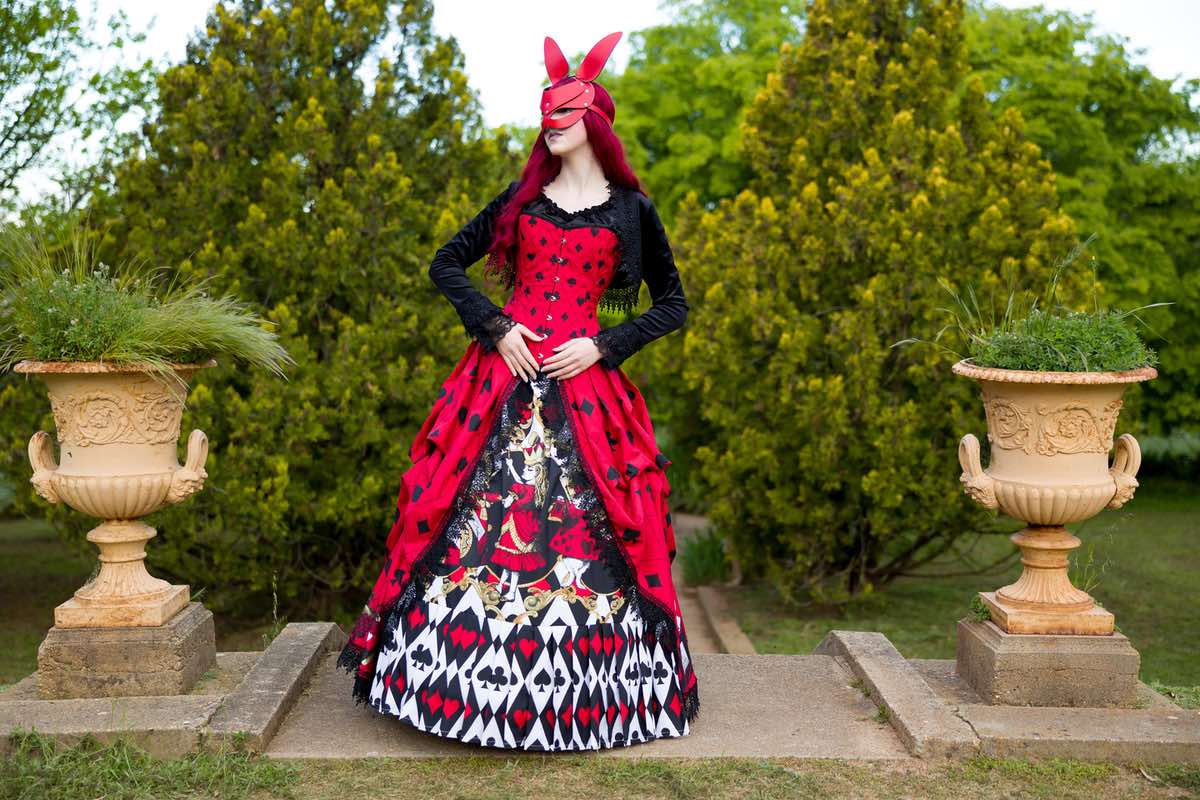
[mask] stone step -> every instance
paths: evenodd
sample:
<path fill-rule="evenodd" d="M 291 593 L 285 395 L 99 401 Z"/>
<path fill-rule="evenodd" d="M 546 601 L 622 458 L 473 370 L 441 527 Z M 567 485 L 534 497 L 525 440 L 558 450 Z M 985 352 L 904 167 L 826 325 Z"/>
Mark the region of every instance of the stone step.
<path fill-rule="evenodd" d="M 877 720 L 875 705 L 851 684 L 852 676 L 830 656 L 752 655 L 696 653 L 694 661 L 702 707 L 687 736 L 598 751 L 600 755 L 618 757 L 708 757 L 727 756 L 873 759 L 904 759 L 910 756 L 890 726 Z M 470 745 L 423 732 L 351 700 L 351 677 L 337 668 L 331 655 L 313 678 L 310 685 L 267 748 L 268 755 L 280 758 L 422 757 L 452 755 L 512 755 L 511 750 Z"/>

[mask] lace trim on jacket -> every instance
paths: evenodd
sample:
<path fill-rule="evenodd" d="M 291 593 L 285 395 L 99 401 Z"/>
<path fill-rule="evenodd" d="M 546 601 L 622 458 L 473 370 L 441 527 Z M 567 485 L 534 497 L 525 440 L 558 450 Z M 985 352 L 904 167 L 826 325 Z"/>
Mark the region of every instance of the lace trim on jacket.
<path fill-rule="evenodd" d="M 640 336 L 636 328 L 626 323 L 622 323 L 618 325 L 606 328 L 591 336 L 601 354 L 603 363 L 610 368 L 614 368 L 639 349 L 641 345 Z"/>
<path fill-rule="evenodd" d="M 497 340 L 515 323 L 483 293 L 476 291 L 463 300 L 461 316 L 466 331 L 483 345 L 486 350 L 494 350 Z M 508 324 L 496 317 L 503 317 L 509 320 Z"/>

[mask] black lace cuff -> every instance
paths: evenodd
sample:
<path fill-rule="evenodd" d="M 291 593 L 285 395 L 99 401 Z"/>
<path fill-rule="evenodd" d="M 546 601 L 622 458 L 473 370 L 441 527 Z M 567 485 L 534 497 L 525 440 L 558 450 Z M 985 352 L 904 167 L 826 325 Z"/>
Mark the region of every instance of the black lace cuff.
<path fill-rule="evenodd" d="M 477 339 L 487 348 L 494 347 L 494 329 L 488 326 L 489 321 L 496 316 L 504 313 L 485 295 L 477 290 L 472 289 L 468 296 L 464 297 L 459 308 L 460 317 L 468 334 Z"/>
<path fill-rule="evenodd" d="M 610 368 L 614 368 L 642 347 L 641 338 L 637 328 L 626 322 L 602 330 L 590 337 L 596 344 L 601 354 L 603 363 Z"/>
<path fill-rule="evenodd" d="M 501 311 L 484 320 L 481 324 L 483 331 L 482 337 L 477 336 L 486 351 L 494 350 L 499 341 L 517 324 L 515 319 Z"/>

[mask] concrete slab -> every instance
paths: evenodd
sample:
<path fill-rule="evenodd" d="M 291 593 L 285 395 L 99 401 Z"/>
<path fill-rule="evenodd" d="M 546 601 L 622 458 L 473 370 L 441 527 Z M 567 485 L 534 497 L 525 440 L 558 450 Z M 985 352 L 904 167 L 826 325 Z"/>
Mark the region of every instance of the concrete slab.
<path fill-rule="evenodd" d="M 103 743 L 125 738 L 159 757 L 176 757 L 199 748 L 201 729 L 220 703 L 220 696 L 182 695 L 167 698 L 154 696 L 53 700 L 25 700 L 0 703 L 0 756 L 7 755 L 11 748 L 9 734 L 15 731 L 35 729 L 66 744 L 76 743 L 88 732 Z"/>
<path fill-rule="evenodd" d="M 205 746 L 212 746 L 230 742 L 235 735 L 245 734 L 245 743 L 250 749 L 261 750 L 270 741 L 283 719 L 307 685 L 314 670 L 327 654 L 340 650 L 346 639 L 345 633 L 334 623 L 291 623 L 281 631 L 235 689 L 225 695 L 206 727 Z"/>
<path fill-rule="evenodd" d="M 891 727 L 875 720 L 876 706 L 850 683 L 852 678 L 831 656 L 747 655 L 695 653 L 694 662 L 700 685 L 701 711 L 688 736 L 596 752 L 601 757 L 711 757 L 722 756 L 881 759 L 906 759 L 909 755 Z M 351 698 L 351 677 L 337 668 L 335 654 L 325 659 L 307 689 L 268 746 L 267 755 L 280 758 L 418 757 L 453 755 L 481 755 L 510 756 L 513 751 L 469 745 L 427 734 L 364 706 L 356 706 Z"/>
<path fill-rule="evenodd" d="M 721 651 L 726 653 L 748 655 L 756 654 L 756 650 L 752 642 L 740 627 L 729 607 L 725 594 L 716 586 L 699 586 L 695 589 L 699 605 L 703 612 L 710 628 L 714 633 Z"/>
<path fill-rule="evenodd" d="M 911 753 L 920 757 L 966 757 L 977 752 L 978 742 L 970 726 L 953 711 L 924 680 L 883 634 L 870 632 L 830 631 L 814 652 L 842 658 L 872 696 L 887 712 L 889 720 Z"/>
<path fill-rule="evenodd" d="M 1171 715 L 1158 710 L 1022 707 L 991 705 L 964 705 L 957 710 L 972 726 L 981 739 L 981 751 L 987 755 L 1001 757 L 1056 757 L 1127 764 L 1200 762 L 1200 712 L 1183 710 Z"/>
<path fill-rule="evenodd" d="M 912 665 L 953 712 L 970 725 L 980 741 L 980 751 L 987 755 L 1021 757 L 1058 757 L 1129 764 L 1181 762 L 1200 762 L 1200 710 L 1182 709 L 1144 684 L 1137 685 L 1138 707 L 1129 709 L 990 705 L 958 674 L 954 660 L 912 660 Z"/>

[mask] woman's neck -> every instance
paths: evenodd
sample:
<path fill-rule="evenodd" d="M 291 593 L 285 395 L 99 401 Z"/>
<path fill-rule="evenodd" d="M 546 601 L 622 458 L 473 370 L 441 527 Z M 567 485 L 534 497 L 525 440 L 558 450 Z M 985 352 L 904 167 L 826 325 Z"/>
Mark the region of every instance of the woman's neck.
<path fill-rule="evenodd" d="M 584 146 L 576 149 L 562 157 L 560 171 L 554 180 L 555 188 L 565 195 L 578 197 L 594 193 L 588 190 L 602 189 L 606 179 L 603 168 L 590 147 Z"/>

